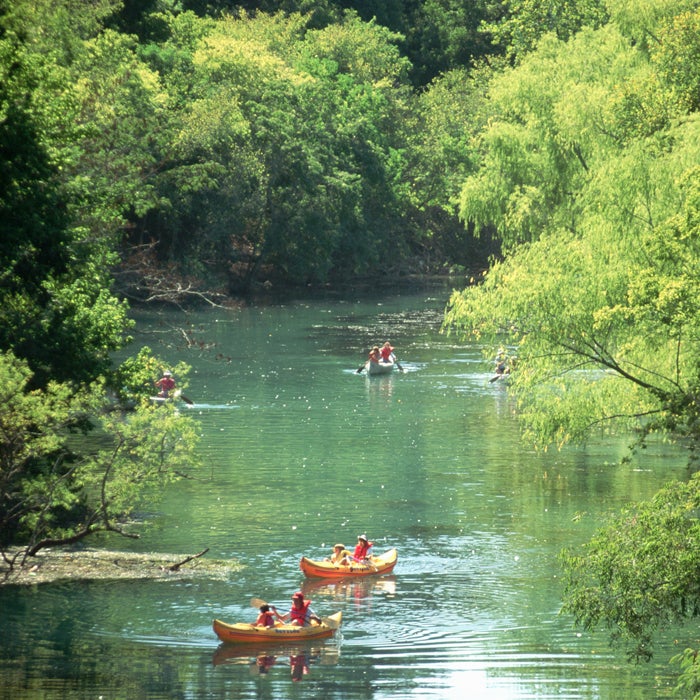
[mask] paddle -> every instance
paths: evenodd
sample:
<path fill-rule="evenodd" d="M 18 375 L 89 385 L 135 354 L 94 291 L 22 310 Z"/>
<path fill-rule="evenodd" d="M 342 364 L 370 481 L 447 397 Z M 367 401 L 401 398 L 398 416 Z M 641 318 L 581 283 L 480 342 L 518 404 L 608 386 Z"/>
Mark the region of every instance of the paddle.
<path fill-rule="evenodd" d="M 363 369 L 367 366 L 367 362 L 364 362 L 356 371 L 357 374 L 361 373 Z"/>
<path fill-rule="evenodd" d="M 174 394 L 175 397 L 180 399 L 189 405 L 194 405 L 194 402 L 190 399 L 184 395 L 182 394 L 180 390 L 176 390 Z"/>
<path fill-rule="evenodd" d="M 395 355 L 394 356 L 394 361 L 396 365 L 401 372 L 404 372 L 404 368 L 401 365 L 397 359 Z"/>
<path fill-rule="evenodd" d="M 328 627 L 332 629 L 338 629 L 339 626 L 337 622 L 331 618 L 321 618 L 321 621 Z M 250 605 L 255 608 L 259 608 L 264 605 L 268 605 L 270 604 L 261 599 L 253 597 L 250 601 Z"/>

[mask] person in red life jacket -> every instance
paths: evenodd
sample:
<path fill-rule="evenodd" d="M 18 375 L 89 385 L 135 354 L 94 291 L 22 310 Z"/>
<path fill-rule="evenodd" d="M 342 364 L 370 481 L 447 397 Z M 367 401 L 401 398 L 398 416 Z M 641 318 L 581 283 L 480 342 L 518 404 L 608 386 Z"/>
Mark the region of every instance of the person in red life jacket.
<path fill-rule="evenodd" d="M 369 362 L 379 363 L 381 356 L 380 350 L 378 346 L 374 346 L 369 353 L 368 358 Z"/>
<path fill-rule="evenodd" d="M 394 349 L 387 340 L 383 345 L 380 351 L 381 359 L 382 362 L 390 362 L 394 360 L 393 353 Z"/>
<path fill-rule="evenodd" d="M 175 388 L 176 384 L 171 372 L 166 370 L 163 374 L 162 378 L 155 382 L 155 386 L 160 389 L 158 396 L 162 398 L 169 398 L 169 392 Z"/>
<path fill-rule="evenodd" d="M 352 559 L 357 562 L 364 562 L 370 558 L 370 550 L 373 545 L 373 542 L 368 541 L 367 536 L 363 534 L 358 536 L 358 542 L 352 554 Z"/>
<path fill-rule="evenodd" d="M 275 624 L 275 619 L 273 614 L 270 610 L 270 606 L 266 604 L 259 607 L 260 612 L 254 626 L 267 627 L 273 627 Z"/>
<path fill-rule="evenodd" d="M 313 622 L 320 624 L 321 620 L 310 607 L 311 600 L 305 600 L 302 592 L 296 592 L 292 597 L 292 606 L 289 612 L 285 615 L 281 615 L 273 608 L 274 613 L 277 615 L 278 619 L 293 625 L 304 626 L 309 625 Z"/>

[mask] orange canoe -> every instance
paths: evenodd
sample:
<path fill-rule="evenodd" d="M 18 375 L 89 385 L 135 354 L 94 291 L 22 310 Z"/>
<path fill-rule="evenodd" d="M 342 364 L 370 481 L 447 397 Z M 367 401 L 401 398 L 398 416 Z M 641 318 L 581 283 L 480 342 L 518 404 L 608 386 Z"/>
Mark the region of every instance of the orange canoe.
<path fill-rule="evenodd" d="M 213 630 L 222 642 L 233 643 L 275 643 L 282 642 L 287 643 L 291 642 L 322 639 L 331 637 L 340 626 L 342 621 L 342 612 L 337 612 L 327 618 L 323 618 L 321 624 L 302 626 L 283 624 L 268 628 L 260 627 L 247 623 L 240 623 L 228 624 L 217 619 L 213 620 Z"/>
<path fill-rule="evenodd" d="M 369 563 L 361 563 L 357 562 L 347 565 L 340 565 L 327 561 L 318 561 L 303 557 L 300 562 L 300 568 L 308 578 L 346 578 L 350 577 L 389 574 L 394 568 L 397 561 L 397 550 L 393 548 L 380 555 L 370 557 Z"/>

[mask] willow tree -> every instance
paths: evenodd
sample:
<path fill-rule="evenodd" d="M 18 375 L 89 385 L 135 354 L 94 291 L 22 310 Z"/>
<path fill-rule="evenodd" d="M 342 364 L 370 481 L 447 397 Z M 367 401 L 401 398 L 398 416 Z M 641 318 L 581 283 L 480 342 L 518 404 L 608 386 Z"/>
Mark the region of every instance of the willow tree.
<path fill-rule="evenodd" d="M 527 437 L 543 446 L 583 439 L 592 429 L 639 429 L 643 435 L 658 429 L 697 439 L 700 435 L 693 399 L 699 382 L 697 284 L 693 271 L 697 262 L 695 208 L 697 204 L 698 123 L 693 118 L 673 122 L 673 111 L 650 65 L 610 27 L 595 32 L 584 32 L 566 45 L 550 40 L 496 82 L 491 93 L 495 114 L 481 137 L 485 153 L 481 171 L 467 180 L 462 191 L 462 216 L 480 226 L 493 225 L 510 253 L 491 267 L 481 284 L 452 296 L 446 320 L 449 328 L 517 346 L 518 362 L 512 388 L 519 399 Z M 628 120 L 629 105 L 637 103 L 644 106 L 648 123 Z"/>
<path fill-rule="evenodd" d="M 692 31 L 699 11 L 681 14 L 682 7 L 662 1 L 607 2 L 613 21 L 597 31 L 585 30 L 566 43 L 547 37 L 515 68 L 493 82 L 490 93 L 492 116 L 481 135 L 482 167 L 462 187 L 461 212 L 465 220 L 497 229 L 507 254 L 490 267 L 478 284 L 452 296 L 446 316 L 447 328 L 494 345 L 508 343 L 517 349 L 517 364 L 510 383 L 519 406 L 526 439 L 542 447 L 584 440 L 592 434 L 635 431 L 642 442 L 653 433 L 684 441 L 693 457 L 700 443 L 700 151 L 700 120 L 695 108 L 697 33 Z M 632 654 L 649 658 L 653 633 L 661 626 L 699 615 L 697 583 L 700 554 L 690 543 L 697 537 L 698 479 L 671 486 L 649 504 L 641 504 L 620 515 L 583 549 L 564 554 L 567 579 L 565 609 L 587 628 L 607 627 L 615 640 L 630 642 Z M 681 681 L 686 695 L 700 690 L 697 653 L 691 650 L 678 657 L 685 669 Z"/>
<path fill-rule="evenodd" d="M 564 3 L 553 0 L 507 0 L 496 4 L 492 12 L 497 18 L 483 23 L 482 31 L 490 33 L 494 44 L 498 45 L 510 59 L 516 61 L 535 48 L 540 38 L 550 32 L 565 41 L 586 26 L 594 28 L 601 26 L 607 22 L 606 3 L 602 0 L 572 0 Z"/>

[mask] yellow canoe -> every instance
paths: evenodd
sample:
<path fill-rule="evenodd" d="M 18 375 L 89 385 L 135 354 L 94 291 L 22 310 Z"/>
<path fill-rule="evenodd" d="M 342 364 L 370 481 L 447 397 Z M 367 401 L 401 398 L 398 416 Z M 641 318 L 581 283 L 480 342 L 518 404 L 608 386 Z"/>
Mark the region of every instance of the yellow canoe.
<path fill-rule="evenodd" d="M 340 626 L 342 621 L 342 612 L 337 612 L 327 618 L 323 618 L 321 623 L 302 626 L 280 624 L 273 627 L 259 627 L 249 623 L 239 623 L 229 624 L 217 619 L 213 620 L 213 630 L 221 641 L 229 643 L 271 643 L 301 641 L 330 638 Z"/>
<path fill-rule="evenodd" d="M 300 568 L 307 577 L 314 578 L 348 578 L 358 576 L 379 575 L 391 573 L 396 564 L 398 555 L 395 547 L 380 555 L 371 557 L 368 563 L 355 562 L 347 565 L 340 565 L 327 561 L 318 561 L 303 557 L 300 562 Z"/>

